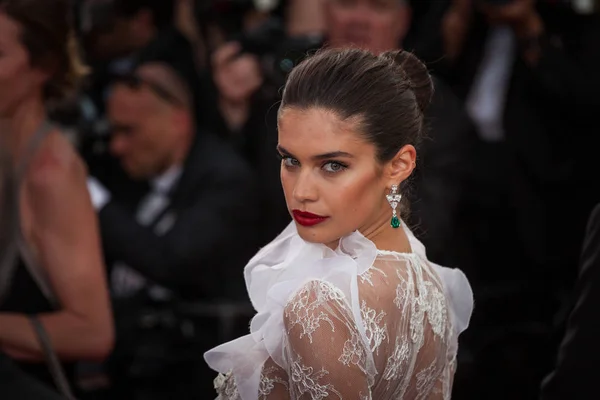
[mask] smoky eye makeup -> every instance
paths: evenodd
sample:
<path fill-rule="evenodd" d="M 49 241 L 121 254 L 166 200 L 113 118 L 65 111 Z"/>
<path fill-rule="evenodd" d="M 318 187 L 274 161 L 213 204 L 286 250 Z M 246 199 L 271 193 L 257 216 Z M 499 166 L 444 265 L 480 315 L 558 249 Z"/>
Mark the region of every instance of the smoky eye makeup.
<path fill-rule="evenodd" d="M 325 162 L 322 165 L 321 169 L 325 172 L 329 174 L 336 174 L 345 170 L 348 168 L 348 165 L 342 162 L 334 160 L 329 160 Z"/>

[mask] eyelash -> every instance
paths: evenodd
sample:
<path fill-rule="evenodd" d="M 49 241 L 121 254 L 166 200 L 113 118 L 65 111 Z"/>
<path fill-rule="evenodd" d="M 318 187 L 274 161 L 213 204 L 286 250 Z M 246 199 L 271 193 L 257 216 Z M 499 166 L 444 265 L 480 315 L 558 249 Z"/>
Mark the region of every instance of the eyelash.
<path fill-rule="evenodd" d="M 333 160 L 327 160 L 322 164 L 321 168 L 324 169 L 324 172 L 328 174 L 336 174 L 343 171 L 349 167 L 347 165 L 341 162 Z M 294 168 L 299 166 L 299 161 L 291 157 L 278 154 L 278 157 L 282 163 L 283 162 L 285 167 L 288 169 Z M 328 165 L 335 165 L 340 167 L 336 170 L 330 170 L 328 171 L 323 168 Z M 297 163 L 294 165 L 289 165 L 285 161 L 289 161 Z"/>

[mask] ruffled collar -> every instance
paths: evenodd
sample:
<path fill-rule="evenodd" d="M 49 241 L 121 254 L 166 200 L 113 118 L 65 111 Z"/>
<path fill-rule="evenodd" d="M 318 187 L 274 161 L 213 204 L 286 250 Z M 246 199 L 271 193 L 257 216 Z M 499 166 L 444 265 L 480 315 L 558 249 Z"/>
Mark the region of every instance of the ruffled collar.
<path fill-rule="evenodd" d="M 321 279 L 328 273 L 320 268 L 325 264 L 341 262 L 352 264 L 354 272 L 360 275 L 373 265 L 378 252 L 376 246 L 357 231 L 340 239 L 338 247 L 334 250 L 322 244 L 305 242 L 298 234 L 295 224 L 292 222 L 278 237 L 258 252 L 249 262 L 244 270 L 246 284 L 251 301 L 255 309 L 259 313 L 263 311 L 266 304 L 269 290 L 278 283 L 291 280 L 304 279 L 308 280 L 318 274 Z"/>

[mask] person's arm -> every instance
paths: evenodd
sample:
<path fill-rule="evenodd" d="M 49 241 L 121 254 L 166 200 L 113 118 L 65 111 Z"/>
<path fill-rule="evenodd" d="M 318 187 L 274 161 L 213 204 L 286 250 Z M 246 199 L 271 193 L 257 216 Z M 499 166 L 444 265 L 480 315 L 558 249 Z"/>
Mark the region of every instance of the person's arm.
<path fill-rule="evenodd" d="M 454 62 L 460 57 L 462 53 L 469 34 L 473 17 L 473 6 L 471 0 L 452 0 L 450 5 L 443 16 L 441 23 L 441 28 L 442 44 L 445 54 L 448 58 L 450 63 Z"/>
<path fill-rule="evenodd" d="M 38 165 L 32 166 L 32 176 L 26 183 L 28 207 L 32 212 L 33 236 L 39 262 L 45 268 L 61 309 L 56 312 L 38 315 L 47 332 L 55 351 L 61 359 L 86 360 L 101 360 L 112 350 L 113 336 L 113 326 L 103 260 L 101 254 L 97 220 L 85 184 L 85 169 L 78 157 L 70 150 L 69 155 L 59 159 L 47 157 Z M 0 349 L 17 358 L 43 360 L 43 352 L 33 328 L 27 316 L 22 314 L 0 313 Z"/>
<path fill-rule="evenodd" d="M 323 398 L 336 398 L 354 400 L 371 399 L 371 381 L 367 366 L 370 350 L 364 342 L 355 321 L 350 308 L 340 291 L 329 283 L 324 281 L 311 281 L 303 287 L 285 307 L 284 320 L 287 336 L 287 342 L 284 346 L 290 366 L 289 394 L 291 399 L 301 398 L 306 392 L 326 394 Z"/>
<path fill-rule="evenodd" d="M 519 54 L 529 68 L 532 86 L 542 100 L 560 104 L 566 116 L 587 118 L 600 108 L 600 77 L 597 72 L 600 68 L 600 15 L 583 16 L 566 13 L 557 16 L 569 26 L 570 32 L 564 32 L 562 37 L 555 36 L 547 19 L 537 10 L 534 0 L 517 0 L 508 5 L 495 7 L 489 5 L 483 11 L 489 21 L 496 23 L 505 23 L 512 26 L 516 36 Z M 561 42 L 566 37 L 569 42 Z"/>
<path fill-rule="evenodd" d="M 562 399 L 571 398 L 576 399 L 588 397 L 597 390 L 596 379 L 596 367 L 600 353 L 600 345 L 598 341 L 600 334 L 600 324 L 598 324 L 598 307 L 600 307 L 600 204 L 593 211 L 590 218 L 582 251 L 580 272 L 576 286 L 576 301 L 569 318 L 565 335 L 559 349 L 556 365 L 553 371 L 542 384 L 540 400 Z"/>
<path fill-rule="evenodd" d="M 569 54 L 562 44 L 551 37 L 546 36 L 543 31 L 534 20 L 525 27 L 520 37 L 523 57 L 529 65 L 538 88 L 546 95 L 565 105 L 567 111 L 572 110 L 577 112 L 573 115 L 589 116 L 600 108 L 600 98 L 597 94 L 600 90 L 600 78 L 597 72 L 600 68 L 600 19 L 597 15 L 596 16 L 579 17 L 578 23 L 577 54 Z"/>
<path fill-rule="evenodd" d="M 254 194 L 251 176 L 247 171 L 236 170 L 223 177 L 215 169 L 199 180 L 203 187 L 198 187 L 189 206 L 177 212 L 175 223 L 169 231 L 161 236 L 156 234 L 152 228 L 140 225 L 128 211 L 114 201 L 108 202 L 99 214 L 103 241 L 107 256 L 121 261 L 155 283 L 174 289 L 193 288 L 198 291 L 198 295 L 219 295 L 221 285 L 215 285 L 215 278 L 231 266 L 222 264 L 229 258 L 227 251 L 244 251 L 247 247 L 246 242 L 251 241 L 257 209 L 254 200 Z M 241 277 L 241 264 L 238 273 Z"/>

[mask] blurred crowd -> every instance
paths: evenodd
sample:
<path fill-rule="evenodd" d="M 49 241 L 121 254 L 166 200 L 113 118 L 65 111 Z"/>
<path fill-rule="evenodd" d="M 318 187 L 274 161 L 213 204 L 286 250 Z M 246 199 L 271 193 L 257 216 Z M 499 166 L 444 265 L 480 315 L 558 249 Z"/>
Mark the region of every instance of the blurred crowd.
<path fill-rule="evenodd" d="M 431 261 L 464 270 L 474 287 L 475 309 L 471 325 L 461 340 L 453 399 L 526 399 L 585 398 L 560 393 L 589 367 L 583 361 L 587 347 L 569 348 L 569 337 L 584 287 L 582 266 L 600 244 L 589 238 L 596 233 L 592 211 L 600 199 L 596 156 L 600 103 L 600 3 L 588 0 L 142 0 L 76 0 L 74 6 L 79 41 L 89 72 L 79 93 L 66 104 L 53 110 L 52 117 L 74 144 L 87 165 L 87 185 L 97 214 L 115 327 L 114 347 L 104 360 L 75 362 L 72 381 L 79 399 L 212 399 L 214 374 L 201 358 L 207 349 L 246 333 L 253 311 L 245 292 L 243 268 L 247 261 L 291 222 L 279 180 L 280 161 L 276 154 L 278 101 L 287 73 L 308 54 L 324 46 L 359 46 L 378 52 L 396 48 L 411 51 L 426 62 L 435 80 L 435 97 L 427 113 L 428 136 L 418 151 L 418 166 L 410 188 L 409 208 L 403 216 L 426 246 Z"/>

